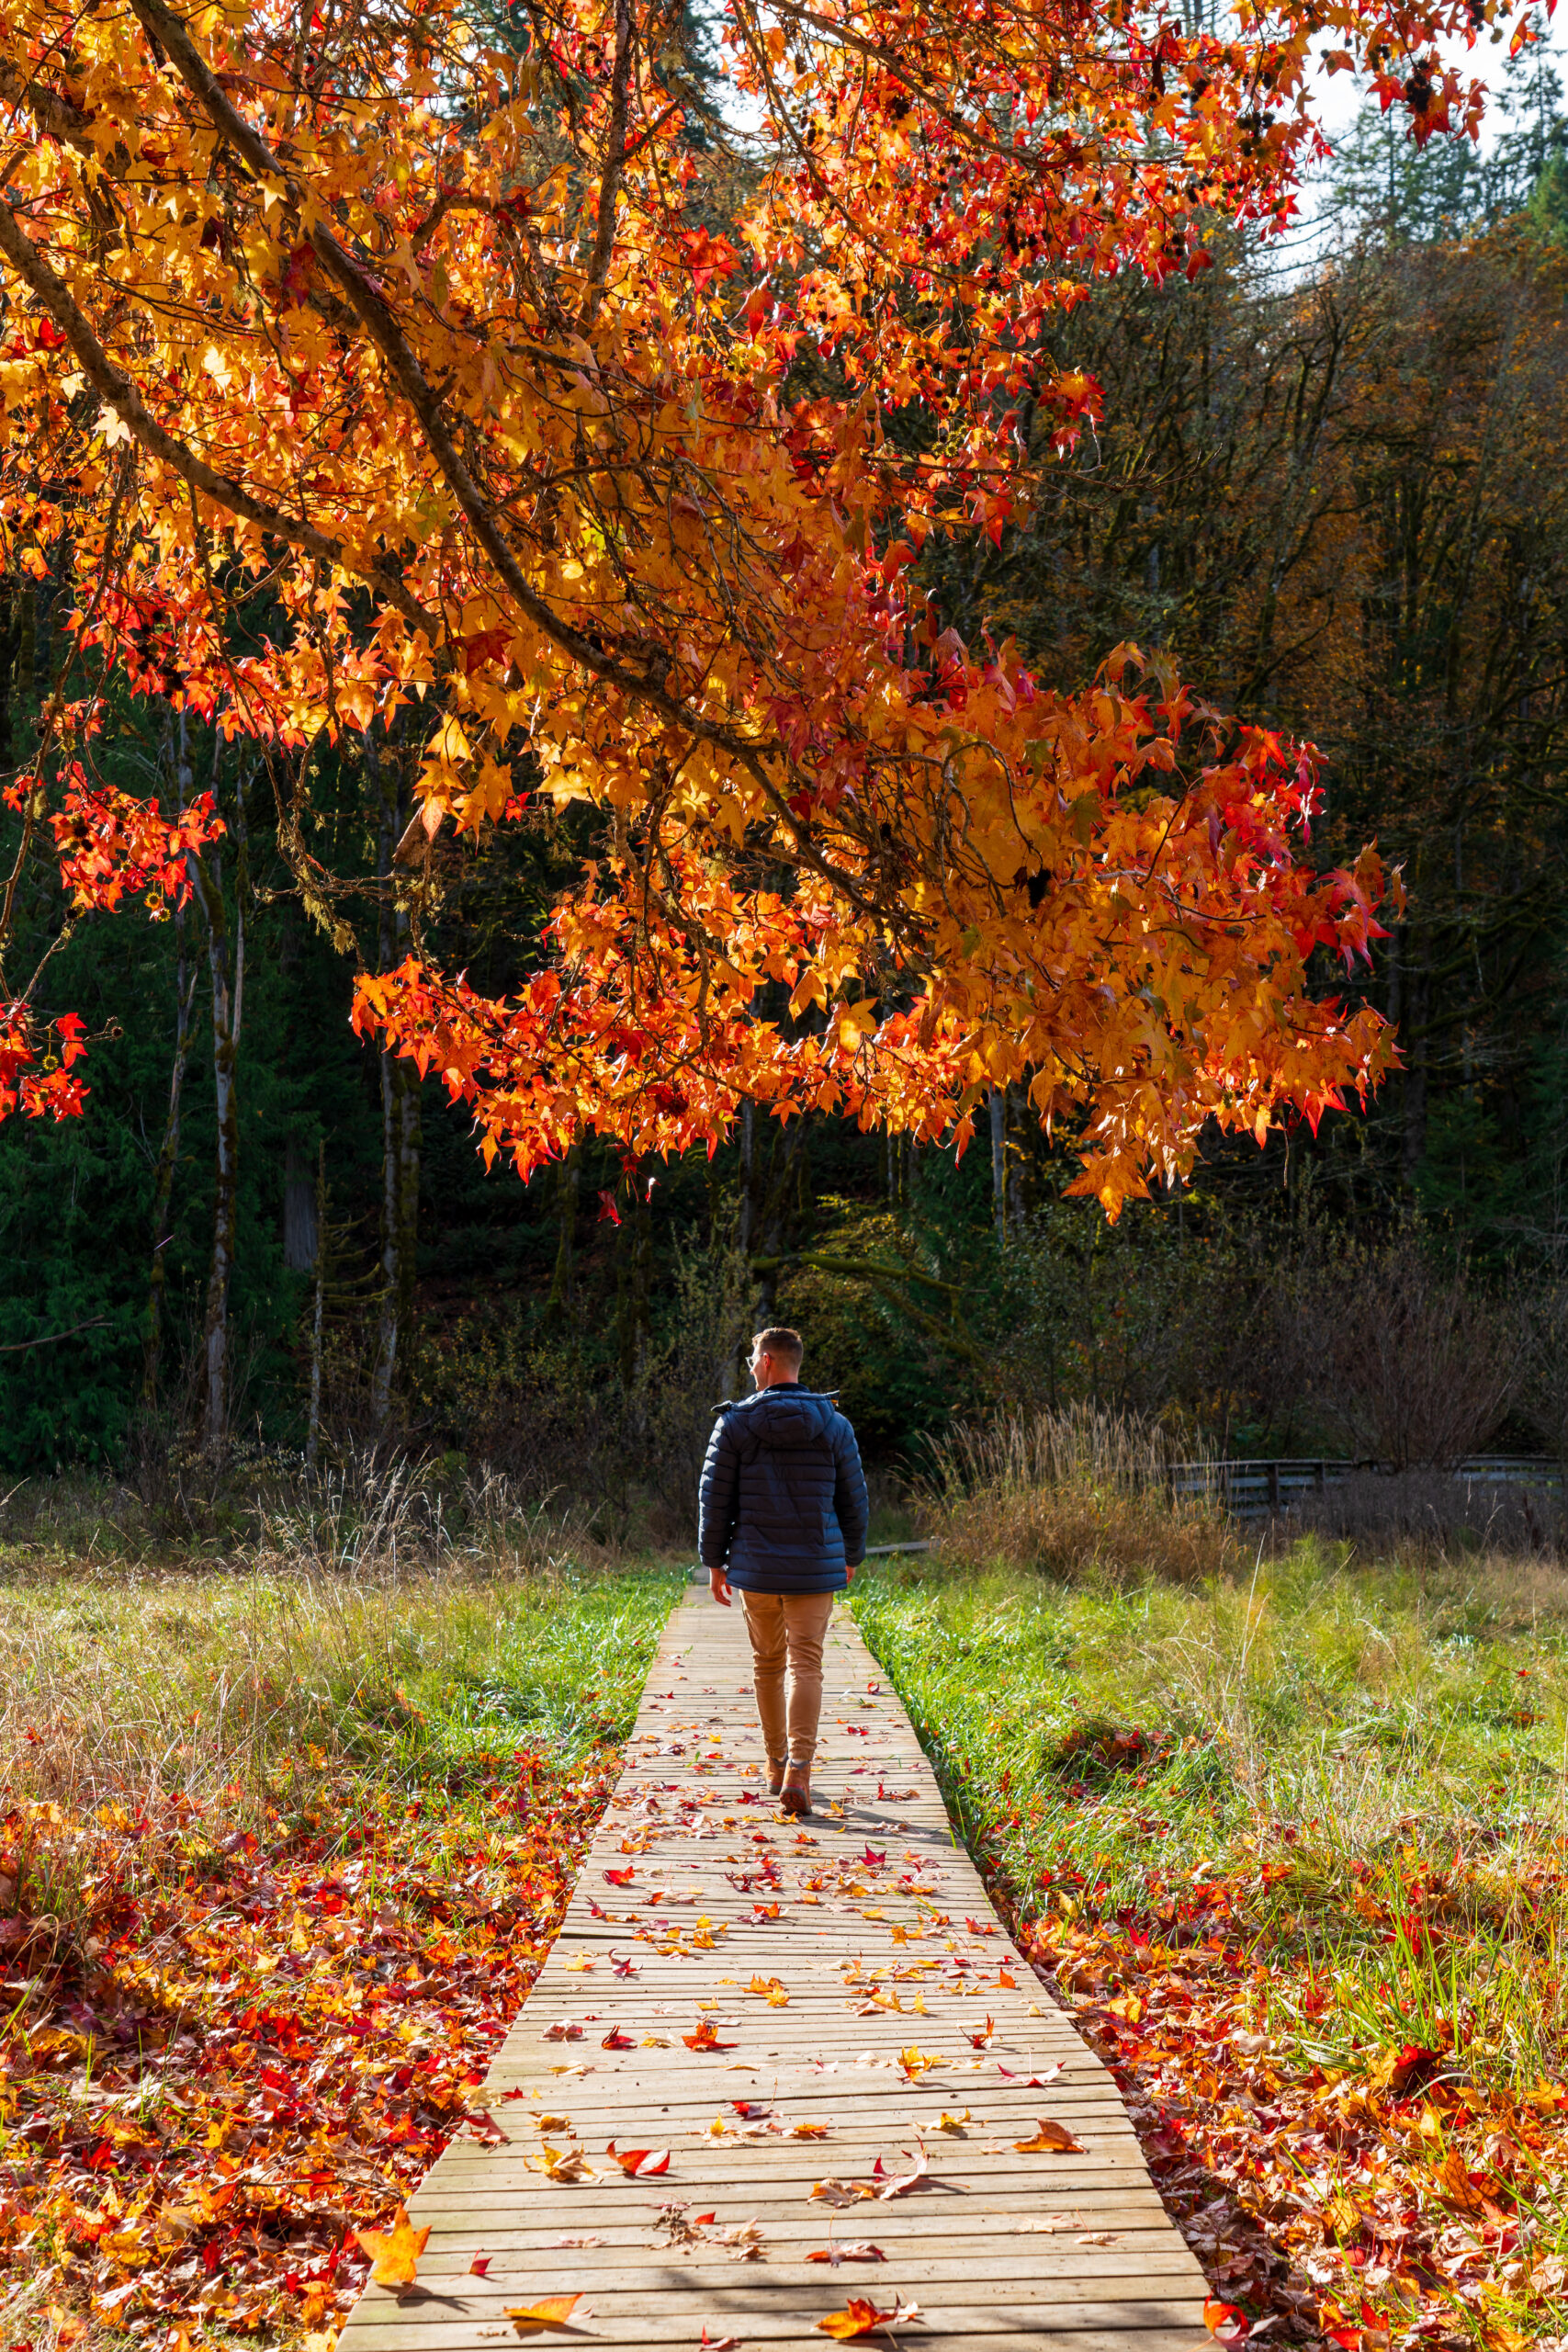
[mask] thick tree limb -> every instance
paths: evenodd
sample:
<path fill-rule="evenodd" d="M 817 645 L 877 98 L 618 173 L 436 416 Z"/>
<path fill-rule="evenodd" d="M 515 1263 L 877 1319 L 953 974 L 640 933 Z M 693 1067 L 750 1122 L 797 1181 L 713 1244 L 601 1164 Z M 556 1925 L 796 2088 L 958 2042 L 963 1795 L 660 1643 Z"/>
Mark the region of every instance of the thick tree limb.
<path fill-rule="evenodd" d="M 826 859 L 763 764 L 763 750 L 783 753 L 693 711 L 649 676 L 626 665 L 555 612 L 531 584 L 490 504 L 457 451 L 436 393 L 378 285 L 325 222 L 310 196 L 231 98 L 197 46 L 185 21 L 158 0 L 130 0 L 131 10 L 148 36 L 162 47 L 215 126 L 261 181 L 286 189 L 299 211 L 317 257 L 341 287 L 423 431 L 428 447 L 477 540 L 515 604 L 544 637 L 588 672 L 666 719 L 683 733 L 720 749 L 752 778 L 793 842 L 799 859 L 866 916 L 886 923 L 899 921 L 895 912 L 870 899 L 856 877 Z"/>

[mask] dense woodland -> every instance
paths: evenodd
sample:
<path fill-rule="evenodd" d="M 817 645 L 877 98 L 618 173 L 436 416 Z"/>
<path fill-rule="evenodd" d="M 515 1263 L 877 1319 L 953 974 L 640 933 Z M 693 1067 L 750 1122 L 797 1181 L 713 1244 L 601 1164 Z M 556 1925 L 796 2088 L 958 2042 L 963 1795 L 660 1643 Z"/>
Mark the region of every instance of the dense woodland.
<path fill-rule="evenodd" d="M 127 690 L 104 772 L 172 806 L 209 786 L 228 833 L 190 864 L 191 895 L 166 921 L 85 917 L 51 963 L 47 989 L 99 1031 L 85 1119 L 0 1127 L 0 1453 L 17 1476 L 83 1459 L 141 1474 L 181 1442 L 299 1449 L 382 1442 L 495 1461 L 542 1488 L 592 1484 L 626 1509 L 639 1487 L 679 1521 L 712 1400 L 740 1377 L 736 1345 L 761 1313 L 798 1320 L 811 1341 L 807 1376 L 840 1387 L 873 1456 L 900 1463 L 960 1409 L 1020 1399 L 1137 1407 L 1233 1449 L 1400 1450 L 1382 1423 L 1346 1416 L 1347 1363 L 1366 1317 L 1418 1289 L 1468 1363 L 1497 1357 L 1450 1448 L 1493 1437 L 1557 1451 L 1551 1344 L 1496 1317 L 1550 1309 L 1568 1220 L 1568 457 L 1560 430 L 1568 363 L 1568 128 L 1549 60 L 1526 56 L 1484 156 L 1442 139 L 1419 153 L 1371 107 L 1326 174 L 1313 239 L 1258 246 L 1215 229 L 1204 270 L 1153 287 L 1134 272 L 1109 279 L 1070 317 L 1063 357 L 1103 384 L 1106 415 L 999 541 L 927 542 L 919 578 L 970 641 L 1015 636 L 1045 681 L 1077 685 L 1118 641 L 1169 650 L 1220 710 L 1314 741 L 1326 755 L 1327 806 L 1313 848 L 1331 866 L 1374 835 L 1409 894 L 1365 988 L 1399 1024 L 1404 1068 L 1369 1108 L 1255 1145 L 1215 1138 L 1192 1182 L 1107 1223 L 1094 1203 L 1064 1198 L 1073 1164 L 1006 1093 L 966 1157 L 829 1121 L 748 1119 L 727 1148 L 635 1162 L 591 1143 L 523 1186 L 502 1162 L 488 1174 L 437 1081 L 355 1036 L 348 1017 L 355 966 L 386 971 L 408 952 L 399 848 L 412 810 L 412 746 L 395 725 L 286 763 Z M 434 939 L 495 995 L 530 965 L 551 899 L 591 842 L 581 808 L 552 810 L 436 858 Z M 57 575 L 0 591 L 0 757 L 14 772 L 59 667 L 67 581 Z M 278 851 L 283 821 L 347 893 L 310 903 Z M 24 917 L 40 953 L 64 921 L 56 875 L 40 861 Z"/>

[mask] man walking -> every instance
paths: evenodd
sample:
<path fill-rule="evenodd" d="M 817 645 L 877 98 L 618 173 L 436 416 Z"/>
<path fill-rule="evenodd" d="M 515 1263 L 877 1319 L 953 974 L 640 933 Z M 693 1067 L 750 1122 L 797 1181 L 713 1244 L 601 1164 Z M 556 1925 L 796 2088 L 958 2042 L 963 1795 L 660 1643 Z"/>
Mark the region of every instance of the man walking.
<path fill-rule="evenodd" d="M 792 1815 L 810 1814 L 810 1778 L 822 1697 L 822 1654 L 835 1592 L 846 1587 L 864 1555 L 869 1512 L 865 1484 L 853 1430 L 829 1396 L 800 1385 L 803 1342 L 793 1329 L 771 1328 L 755 1336 L 750 1366 L 757 1395 L 719 1408 L 701 1480 L 699 1548 L 715 1600 L 726 1607 L 739 1589 L 753 1657 L 753 1687 L 767 1753 L 770 1789 Z"/>

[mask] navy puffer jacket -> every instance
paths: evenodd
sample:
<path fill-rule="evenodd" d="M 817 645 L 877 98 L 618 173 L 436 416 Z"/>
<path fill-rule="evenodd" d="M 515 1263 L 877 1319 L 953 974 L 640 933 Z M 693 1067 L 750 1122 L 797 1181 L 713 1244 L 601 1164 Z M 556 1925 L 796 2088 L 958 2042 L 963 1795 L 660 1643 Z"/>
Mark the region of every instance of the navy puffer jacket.
<path fill-rule="evenodd" d="M 852 1427 L 828 1396 L 794 1384 L 777 1384 L 741 1402 L 722 1406 L 710 1439 L 701 1481 L 699 1545 L 703 1565 L 724 1569 L 730 1583 L 742 1589 L 781 1594 L 838 1590 L 847 1584 L 846 1566 L 857 1566 L 864 1555 L 869 1513 L 865 1482 Z"/>

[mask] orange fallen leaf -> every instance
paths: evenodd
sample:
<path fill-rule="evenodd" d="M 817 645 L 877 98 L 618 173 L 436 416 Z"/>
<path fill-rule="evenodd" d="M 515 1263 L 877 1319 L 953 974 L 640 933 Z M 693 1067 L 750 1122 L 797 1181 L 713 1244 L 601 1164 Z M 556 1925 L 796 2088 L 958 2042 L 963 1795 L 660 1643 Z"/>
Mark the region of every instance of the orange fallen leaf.
<path fill-rule="evenodd" d="M 840 2341 L 849 2341 L 874 2333 L 886 2327 L 915 2319 L 919 2315 L 918 2303 L 904 2304 L 896 2301 L 894 2307 L 883 2311 L 865 2298 L 850 2297 L 845 2311 L 831 2312 L 816 2323 L 817 2329 Z"/>
<path fill-rule="evenodd" d="M 430 2225 L 419 2230 L 412 2225 L 401 2202 L 396 2208 L 391 2228 L 388 2232 L 355 2231 L 359 2246 L 372 2258 L 371 2282 L 387 2287 L 409 2286 L 415 2282 L 417 2265 L 431 2234 Z"/>
<path fill-rule="evenodd" d="M 740 2352 L 743 2339 L 731 2335 L 710 2336 L 705 2322 L 699 2343 L 699 2352 Z"/>
<path fill-rule="evenodd" d="M 881 2262 L 886 2259 L 884 2251 L 871 2241 L 850 2242 L 807 2253 L 805 2260 L 814 2263 L 825 2263 L 836 2266 L 845 2262 Z"/>
<path fill-rule="evenodd" d="M 1084 2153 L 1083 2145 L 1065 2125 L 1052 2119 L 1037 2120 L 1034 2136 L 1016 2142 L 1012 2144 L 1018 2152 Z"/>
<path fill-rule="evenodd" d="M 1221 2346 L 1228 2347 L 1242 2344 L 1250 2333 L 1250 2322 L 1239 2308 L 1211 2296 L 1205 2300 L 1203 2310 L 1204 2324 Z"/>
<path fill-rule="evenodd" d="M 568 2326 L 582 2300 L 581 2293 L 544 2297 L 531 2304 L 505 2307 L 505 2316 L 511 2320 L 518 2335 L 524 2336 L 533 2333 Z"/>
<path fill-rule="evenodd" d="M 736 2047 L 736 2043 L 719 2040 L 712 2020 L 705 2018 L 700 2022 L 694 2033 L 682 2035 L 682 2039 L 686 2046 L 695 2052 L 730 2050 Z"/>

